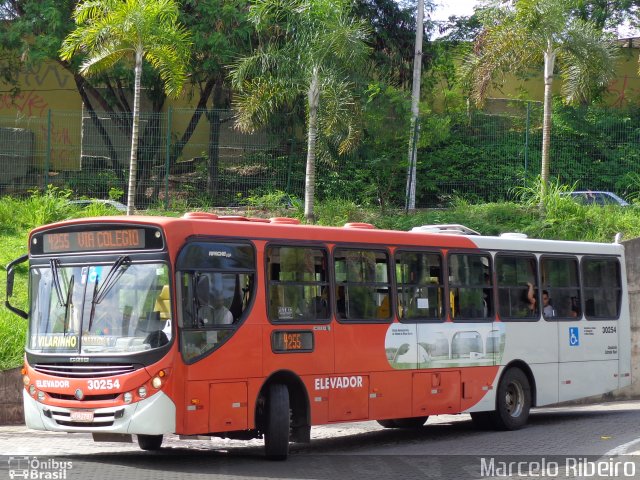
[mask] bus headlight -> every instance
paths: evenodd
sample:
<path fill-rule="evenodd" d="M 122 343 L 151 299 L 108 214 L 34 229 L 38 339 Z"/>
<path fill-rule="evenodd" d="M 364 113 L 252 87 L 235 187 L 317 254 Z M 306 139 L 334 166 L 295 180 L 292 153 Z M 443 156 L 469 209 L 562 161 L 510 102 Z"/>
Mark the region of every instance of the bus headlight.
<path fill-rule="evenodd" d="M 132 402 L 133 398 L 133 394 L 130 392 L 125 392 L 123 396 L 123 401 L 128 404 Z"/>
<path fill-rule="evenodd" d="M 141 398 L 145 398 L 147 395 L 147 390 L 145 386 L 141 386 L 138 390 L 138 394 L 140 397 Z"/>
<path fill-rule="evenodd" d="M 162 379 L 158 376 L 157 376 L 153 378 L 151 383 L 152 385 L 155 389 L 159 389 L 162 385 Z"/>
<path fill-rule="evenodd" d="M 29 392 L 32 396 L 36 394 L 36 389 L 34 385 L 30 385 L 29 388 Z"/>
<path fill-rule="evenodd" d="M 45 393 L 43 391 L 39 391 L 38 390 L 37 397 L 40 402 L 43 402 L 45 399 Z"/>
<path fill-rule="evenodd" d="M 29 379 L 28 375 L 24 375 L 22 380 L 25 387 L 29 386 L 30 382 L 30 377 Z"/>

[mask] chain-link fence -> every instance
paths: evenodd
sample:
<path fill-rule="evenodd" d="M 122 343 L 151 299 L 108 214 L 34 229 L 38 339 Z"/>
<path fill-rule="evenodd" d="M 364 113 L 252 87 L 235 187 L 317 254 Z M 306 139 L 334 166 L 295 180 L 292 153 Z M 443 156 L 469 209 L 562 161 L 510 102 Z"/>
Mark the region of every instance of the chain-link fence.
<path fill-rule="evenodd" d="M 233 112 L 226 110 L 170 110 L 164 114 L 142 114 L 138 152 L 138 184 L 136 203 L 137 207 L 230 206 L 244 203 L 249 198 L 280 190 L 297 198 L 303 198 L 306 144 L 302 125 L 293 135 L 290 129 L 275 129 L 249 134 L 234 129 Z M 494 100 L 482 111 L 463 112 L 429 123 L 431 130 L 423 126 L 418 157 L 416 206 L 421 207 L 437 206 L 454 194 L 474 200 L 490 201 L 508 198 L 514 186 L 522 185 L 524 178 L 540 173 L 541 127 L 542 114 L 540 103 Z M 24 195 L 31 189 L 51 185 L 71 189 L 76 197 L 109 198 L 124 201 L 129 168 L 131 119 L 129 115 L 50 111 L 41 117 L 0 117 L 0 187 L 3 194 Z M 558 104 L 555 109 L 551 154 L 551 174 L 567 184 L 577 183 L 580 189 L 609 190 L 624 195 L 635 187 L 640 176 L 640 115 L 628 111 L 564 107 Z M 383 152 L 367 148 L 317 164 L 318 198 L 344 198 L 363 203 L 400 207 L 404 205 L 407 147 Z"/>

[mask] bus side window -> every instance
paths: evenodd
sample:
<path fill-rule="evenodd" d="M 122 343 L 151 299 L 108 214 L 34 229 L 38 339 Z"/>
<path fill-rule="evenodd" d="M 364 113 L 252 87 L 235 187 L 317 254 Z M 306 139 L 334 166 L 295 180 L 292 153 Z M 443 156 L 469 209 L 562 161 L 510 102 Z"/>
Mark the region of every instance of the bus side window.
<path fill-rule="evenodd" d="M 386 252 L 370 250 L 336 249 L 334 260 L 335 275 L 337 287 L 337 298 L 336 305 L 339 317 L 346 320 L 366 321 L 377 320 L 390 320 L 392 312 L 390 297 L 389 262 Z"/>
<path fill-rule="evenodd" d="M 577 258 L 573 257 L 549 256 L 543 256 L 541 265 L 543 296 L 541 308 L 543 317 L 548 320 L 558 318 L 568 319 L 577 317 L 578 313 L 572 309 L 581 303 L 578 263 Z"/>
<path fill-rule="evenodd" d="M 429 320 L 442 320 L 444 311 L 442 298 L 444 289 L 442 265 L 442 259 L 440 254 L 428 252 L 397 252 L 396 257 L 396 276 L 398 287 L 398 307 L 399 317 L 404 321 Z"/>
<path fill-rule="evenodd" d="M 622 295 L 620 265 L 618 260 L 614 258 L 584 258 L 582 262 L 582 273 L 584 281 L 585 313 L 587 319 L 617 319 L 620 314 L 621 299 Z M 579 299 L 572 298 L 572 310 L 579 310 Z"/>
<path fill-rule="evenodd" d="M 488 319 L 494 315 L 492 277 L 490 256 L 486 254 L 450 254 L 449 259 L 449 281 L 451 291 L 455 292 L 451 310 L 452 319 L 481 320 Z"/>
<path fill-rule="evenodd" d="M 273 322 L 294 323 L 303 322 L 329 321 L 329 287 L 327 271 L 327 254 L 325 250 L 317 247 L 285 246 L 270 246 L 267 250 L 268 294 L 268 309 L 269 319 Z"/>
<path fill-rule="evenodd" d="M 537 261 L 535 256 L 520 254 L 500 254 L 496 255 L 496 270 L 500 318 L 513 320 L 538 318 L 540 310 L 538 296 L 539 289 L 537 283 Z"/>

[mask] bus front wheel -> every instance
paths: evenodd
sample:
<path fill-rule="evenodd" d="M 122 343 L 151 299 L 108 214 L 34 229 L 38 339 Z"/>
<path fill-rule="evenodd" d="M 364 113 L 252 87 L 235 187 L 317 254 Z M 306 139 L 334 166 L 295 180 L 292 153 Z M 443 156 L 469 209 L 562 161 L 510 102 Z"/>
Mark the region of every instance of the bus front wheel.
<path fill-rule="evenodd" d="M 491 417 L 493 425 L 496 429 L 503 430 L 517 430 L 524 426 L 527 422 L 532 402 L 531 397 L 531 389 L 529 381 L 523 371 L 518 368 L 511 368 L 504 373 L 497 390 L 496 410 L 491 413 Z"/>
<path fill-rule="evenodd" d="M 288 388 L 282 384 L 272 384 L 269 389 L 269 394 L 266 407 L 265 442 L 265 453 L 267 458 L 273 460 L 283 460 L 287 458 L 289 450 L 290 426 L 290 405 Z"/>
<path fill-rule="evenodd" d="M 428 419 L 428 415 L 423 417 L 415 417 L 395 419 L 381 420 L 376 421 L 383 427 L 386 428 L 413 429 L 420 428 L 425 424 Z"/>
<path fill-rule="evenodd" d="M 378 420 L 377 423 L 383 427 L 386 428 L 397 428 L 395 421 L 396 420 L 390 419 L 386 419 L 388 420 Z"/>
<path fill-rule="evenodd" d="M 163 439 L 163 435 L 142 435 L 137 435 L 137 439 L 139 446 L 142 450 L 150 451 L 154 451 L 160 449 Z"/>

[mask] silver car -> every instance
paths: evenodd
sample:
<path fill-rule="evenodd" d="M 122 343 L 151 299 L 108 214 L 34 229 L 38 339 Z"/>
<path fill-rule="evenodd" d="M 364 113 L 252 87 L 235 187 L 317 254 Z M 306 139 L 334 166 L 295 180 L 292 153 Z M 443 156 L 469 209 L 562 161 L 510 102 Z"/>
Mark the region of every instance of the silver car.
<path fill-rule="evenodd" d="M 569 192 L 568 194 L 577 201 L 585 205 L 610 205 L 629 206 L 629 203 L 614 193 L 606 191 L 594 191 L 589 190 L 585 191 L 577 191 Z"/>

